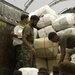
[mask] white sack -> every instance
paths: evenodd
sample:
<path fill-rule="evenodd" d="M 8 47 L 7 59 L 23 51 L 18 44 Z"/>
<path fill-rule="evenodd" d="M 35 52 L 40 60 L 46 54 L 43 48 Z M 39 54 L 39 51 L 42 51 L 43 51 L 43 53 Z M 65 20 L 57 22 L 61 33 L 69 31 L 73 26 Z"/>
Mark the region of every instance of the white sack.
<path fill-rule="evenodd" d="M 57 13 L 53 10 L 47 5 L 46 5 L 42 7 L 33 12 L 29 14 L 29 16 L 34 15 L 35 15 L 41 16 L 45 14 L 50 14 L 56 17 L 57 17 Z"/>
<path fill-rule="evenodd" d="M 67 34 L 71 34 L 75 35 L 75 28 L 67 28 L 67 29 L 59 31 L 59 32 L 56 33 L 60 36 L 61 36 L 67 33 Z"/>
<path fill-rule="evenodd" d="M 74 17 L 75 19 L 75 14 L 71 13 L 67 14 L 65 14 L 60 16 L 54 21 L 52 25 L 55 30 L 57 31 L 71 27 L 75 24 L 75 20 Z"/>
<path fill-rule="evenodd" d="M 45 26 L 44 22 L 42 18 L 41 17 L 37 24 L 37 27 L 41 28 L 45 27 Z"/>
<path fill-rule="evenodd" d="M 50 14 L 46 14 L 42 17 L 45 25 L 46 26 L 47 26 L 51 24 L 52 24 L 52 22 L 57 18 Z"/>
<path fill-rule="evenodd" d="M 19 25 L 17 25 L 14 29 L 14 34 L 15 34 L 19 37 L 17 38 L 22 38 L 22 32 L 24 27 Z"/>
<path fill-rule="evenodd" d="M 37 75 L 38 71 L 38 69 L 36 68 L 31 68 L 25 67 L 27 68 L 21 68 L 18 70 L 22 72 L 22 75 Z"/>
<path fill-rule="evenodd" d="M 48 68 L 47 67 L 46 59 L 44 58 L 36 58 L 36 66 L 39 70 L 40 67 Z"/>
<path fill-rule="evenodd" d="M 75 63 L 75 54 L 72 54 L 71 57 L 71 62 L 74 63 Z"/>
<path fill-rule="evenodd" d="M 48 48 L 52 47 L 53 46 L 57 46 L 59 44 L 55 43 L 51 42 L 53 41 L 48 40 L 48 37 L 43 38 L 35 39 L 34 40 L 34 45 L 35 49 Z"/>
<path fill-rule="evenodd" d="M 53 46 L 49 48 L 46 48 L 36 49 L 36 57 L 41 58 L 50 58 L 55 57 L 58 53 L 58 46 Z"/>
<path fill-rule="evenodd" d="M 60 31 L 59 32 L 58 30 L 57 35 L 61 36 L 65 34 L 65 31 L 63 30 Z"/>
<path fill-rule="evenodd" d="M 48 26 L 53 23 L 53 21 L 57 18 L 55 17 L 50 14 L 44 14 L 43 17 L 42 16 L 37 24 L 37 27 L 42 28 L 46 27 L 47 26 Z"/>
<path fill-rule="evenodd" d="M 75 54 L 72 54 L 71 56 L 71 60 L 75 60 Z"/>
<path fill-rule="evenodd" d="M 38 31 L 39 36 L 40 38 L 47 37 L 50 32 L 56 32 L 53 28 L 52 26 L 48 26 L 39 30 Z"/>
<path fill-rule="evenodd" d="M 36 68 L 30 68 L 29 75 L 37 75 L 38 73 L 38 69 Z"/>
<path fill-rule="evenodd" d="M 22 72 L 22 75 L 29 75 L 29 72 L 30 68 L 21 68 L 18 70 Z"/>
<path fill-rule="evenodd" d="M 49 33 L 52 32 L 56 32 L 53 28 L 52 26 L 48 26 L 44 28 L 44 30 L 46 34 L 47 37 Z"/>
<path fill-rule="evenodd" d="M 37 32 L 38 32 L 36 28 L 34 28 L 34 39 L 37 38 Z"/>
<path fill-rule="evenodd" d="M 34 39 L 34 47 L 35 49 L 46 48 L 50 48 L 48 47 L 52 46 L 52 42 L 50 41 L 49 41 L 47 37 L 44 38 Z"/>
<path fill-rule="evenodd" d="M 69 29 L 65 29 L 65 33 L 70 34 L 71 34 L 75 35 L 75 28 L 67 28 Z"/>
<path fill-rule="evenodd" d="M 43 28 L 39 30 L 38 29 L 38 34 L 40 38 L 46 37 L 46 34 L 44 28 Z"/>
<path fill-rule="evenodd" d="M 15 37 L 13 37 L 13 44 L 14 46 L 22 44 L 24 42 L 22 40 L 18 39 L 19 38 L 22 38 L 22 32 L 24 27 L 19 25 L 17 25 L 14 29 L 14 31 L 13 31 L 15 35 L 17 35 L 19 37 L 17 38 Z"/>

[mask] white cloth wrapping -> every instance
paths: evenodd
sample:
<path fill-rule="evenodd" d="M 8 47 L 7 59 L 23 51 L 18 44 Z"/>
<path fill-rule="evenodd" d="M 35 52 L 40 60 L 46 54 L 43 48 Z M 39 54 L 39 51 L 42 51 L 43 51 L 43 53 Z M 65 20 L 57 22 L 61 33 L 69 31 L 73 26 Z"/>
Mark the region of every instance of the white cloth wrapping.
<path fill-rule="evenodd" d="M 75 28 L 69 28 L 62 30 L 56 33 L 60 36 L 61 36 L 67 33 L 67 34 L 71 34 L 75 35 Z"/>
<path fill-rule="evenodd" d="M 52 16 L 54 15 L 48 14 L 44 14 L 43 17 L 42 16 L 37 24 L 37 27 L 42 28 L 43 28 L 52 24 L 56 18 L 57 17 Z"/>
<path fill-rule="evenodd" d="M 48 37 L 46 37 L 44 38 L 34 39 L 34 45 L 35 49 L 48 48 L 52 46 L 53 46 L 53 44 L 49 39 L 48 41 Z"/>
<path fill-rule="evenodd" d="M 69 14 L 65 14 L 60 16 L 54 21 L 52 25 L 55 30 L 58 31 L 68 28 L 72 27 L 75 23 L 75 14 L 73 13 L 67 13 Z"/>
<path fill-rule="evenodd" d="M 22 38 L 22 32 L 24 27 L 19 25 L 17 25 L 14 29 L 14 34 L 18 36 L 18 38 L 13 37 L 13 44 L 14 46 L 19 45 L 21 45 L 23 43 L 22 40 L 18 39 L 21 38 Z"/>
<path fill-rule="evenodd" d="M 49 26 L 48 26 L 44 28 L 46 35 L 47 37 L 50 32 L 56 32 L 51 25 Z"/>
<path fill-rule="evenodd" d="M 43 28 L 39 30 L 38 29 L 38 34 L 40 38 L 46 37 L 46 34 L 44 28 Z"/>
<path fill-rule="evenodd" d="M 50 58 L 55 57 L 58 53 L 58 44 L 56 43 L 54 43 L 47 39 L 49 38 L 47 37 L 43 38 L 35 39 L 34 42 L 34 47 L 36 50 L 36 57 L 43 58 Z"/>
<path fill-rule="evenodd" d="M 34 29 L 34 39 L 38 37 L 37 36 L 38 31 L 35 27 Z"/>
<path fill-rule="evenodd" d="M 56 17 L 58 17 L 57 13 L 47 5 L 46 5 L 42 7 L 33 12 L 29 14 L 29 18 L 32 14 L 33 15 L 41 16 L 45 14 L 50 14 Z"/>
<path fill-rule="evenodd" d="M 48 26 L 39 30 L 38 31 L 39 37 L 41 38 L 48 37 L 48 34 L 51 32 L 56 32 L 51 25 L 49 26 Z"/>

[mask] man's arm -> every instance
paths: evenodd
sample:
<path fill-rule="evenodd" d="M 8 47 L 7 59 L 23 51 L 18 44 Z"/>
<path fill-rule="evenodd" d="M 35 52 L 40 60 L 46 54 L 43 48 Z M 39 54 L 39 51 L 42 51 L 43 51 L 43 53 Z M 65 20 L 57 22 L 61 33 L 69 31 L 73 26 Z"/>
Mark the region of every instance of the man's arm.
<path fill-rule="evenodd" d="M 60 58 L 59 63 L 63 62 L 66 54 L 66 52 L 65 48 L 61 48 L 60 46 L 61 51 L 61 55 Z"/>

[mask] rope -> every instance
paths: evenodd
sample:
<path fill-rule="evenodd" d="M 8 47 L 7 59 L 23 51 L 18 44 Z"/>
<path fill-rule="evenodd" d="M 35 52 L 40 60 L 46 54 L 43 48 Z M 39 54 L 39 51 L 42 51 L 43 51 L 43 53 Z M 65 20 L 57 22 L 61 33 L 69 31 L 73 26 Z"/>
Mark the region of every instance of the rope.
<path fill-rule="evenodd" d="M 47 69 L 49 68 L 48 65 L 47 57 L 45 45 L 45 36 L 44 39 L 44 48 L 46 59 L 45 57 L 46 61 Z"/>

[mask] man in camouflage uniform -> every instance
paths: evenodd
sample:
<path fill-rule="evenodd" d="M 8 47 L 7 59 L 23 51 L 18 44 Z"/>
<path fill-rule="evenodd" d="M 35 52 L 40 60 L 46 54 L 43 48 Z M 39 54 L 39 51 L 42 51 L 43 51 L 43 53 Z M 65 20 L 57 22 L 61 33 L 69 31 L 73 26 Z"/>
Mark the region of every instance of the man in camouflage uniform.
<path fill-rule="evenodd" d="M 13 39 L 13 44 L 15 52 L 16 64 L 16 65 L 15 69 L 19 69 L 21 67 L 19 66 L 18 66 L 21 55 L 19 54 L 22 52 L 21 45 L 23 43 L 22 40 L 22 32 L 24 27 L 28 22 L 28 18 L 29 16 L 25 14 L 22 14 L 21 16 L 21 20 L 14 28 L 13 33 L 12 31 Z"/>
<path fill-rule="evenodd" d="M 50 32 L 48 36 L 48 39 L 52 41 L 52 42 L 59 43 L 61 52 L 61 54 L 60 58 L 59 63 L 63 62 L 66 54 L 66 48 L 73 49 L 75 46 L 75 35 L 69 34 L 64 35 L 60 36 L 59 36 L 54 32 Z"/>
<path fill-rule="evenodd" d="M 37 22 L 39 21 L 39 17 L 35 15 L 32 15 L 30 19 L 29 25 L 28 23 L 24 28 L 22 33 L 22 37 L 23 43 L 21 47 L 22 47 L 22 52 L 21 50 L 20 56 L 19 65 L 21 65 L 20 69 L 22 67 L 35 67 L 35 50 L 33 46 L 34 40 L 34 34 L 33 27 L 36 27 Z"/>

